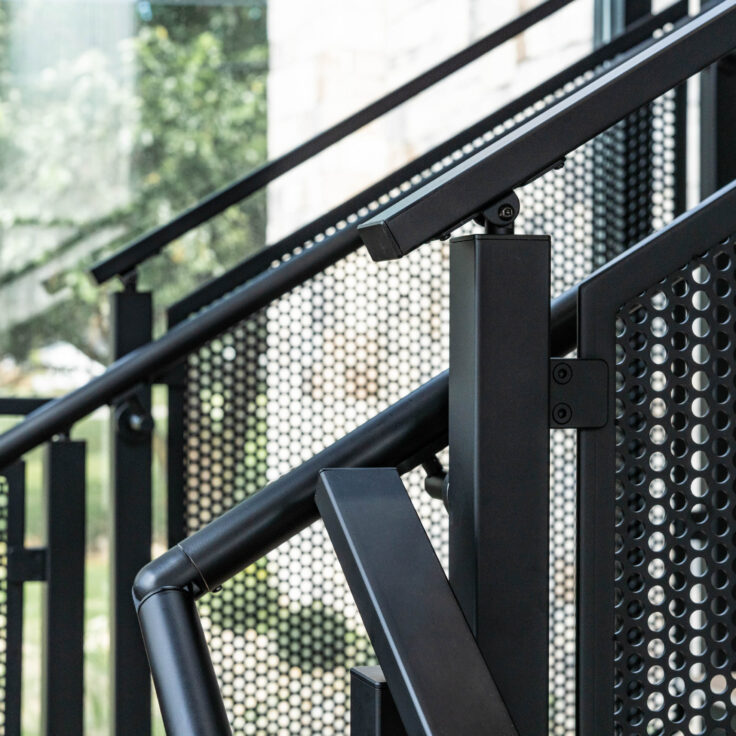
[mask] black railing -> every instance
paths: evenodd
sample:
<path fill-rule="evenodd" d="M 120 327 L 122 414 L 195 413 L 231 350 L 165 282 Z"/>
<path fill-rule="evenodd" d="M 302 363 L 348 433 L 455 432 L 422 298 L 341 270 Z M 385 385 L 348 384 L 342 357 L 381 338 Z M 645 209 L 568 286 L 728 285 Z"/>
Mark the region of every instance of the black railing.
<path fill-rule="evenodd" d="M 129 469 L 150 463 L 149 393 L 146 384 L 167 378 L 180 361 L 202 345 L 359 247 L 358 225 L 379 211 L 385 214 L 366 229 L 375 255 L 401 255 L 433 235 L 442 233 L 483 210 L 487 204 L 558 162 L 573 148 L 729 51 L 736 36 L 736 18 L 733 1 L 725 2 L 611 69 L 464 161 L 447 161 L 451 171 L 425 174 L 416 192 L 396 195 L 400 202 L 367 207 L 373 200 L 417 175 L 423 168 L 452 155 L 478 132 L 484 132 L 555 92 L 571 80 L 651 35 L 653 30 L 683 14 L 682 1 L 655 18 L 646 18 L 626 35 L 472 127 L 207 286 L 170 310 L 174 323 L 235 288 L 235 292 L 152 343 L 139 330 L 115 351 L 120 358 L 101 376 L 63 399 L 36 406 L 24 422 L 0 437 L 0 467 L 4 467 L 40 443 L 68 430 L 73 424 L 104 403 L 120 402 L 117 408 L 117 497 L 124 513 L 126 485 L 151 476 L 128 476 Z M 447 444 L 447 377 L 446 373 L 190 538 L 151 565 L 139 578 L 136 593 L 152 664 L 165 715 L 177 734 L 225 728 L 227 722 L 204 639 L 189 638 L 199 627 L 193 597 L 209 591 L 317 518 L 313 494 L 318 471 L 324 466 L 392 466 L 404 471 L 421 463 Z M 106 263 L 100 279 L 126 274 L 172 239 L 247 195 L 260 179 L 261 185 L 297 164 L 313 144 L 312 154 L 330 144 L 330 136 L 347 135 L 362 115 L 377 115 L 381 105 L 397 105 L 439 74 L 446 75 L 483 53 L 477 44 L 409 84 L 292 152 L 224 190 L 160 229 L 137 241 L 119 260 Z M 552 304 L 552 351 L 562 354 L 575 345 L 576 290 L 569 291 Z M 122 730 L 128 708 L 147 721 L 147 701 L 129 704 L 122 692 L 115 715 Z M 548 2 L 513 23 L 524 24 L 536 12 L 539 19 L 568 3 Z M 269 270 L 271 263 L 301 247 L 317 233 L 327 233 L 304 251 Z M 515 26 L 511 24 L 478 43 L 497 44 Z M 151 531 L 141 526 L 136 550 L 144 549 Z M 441 206 L 425 208 L 438 187 L 442 187 Z M 57 691 L 74 698 L 72 678 Z M 121 578 L 130 573 L 131 556 L 127 558 Z M 467 185 L 472 196 L 466 201 L 459 193 Z M 149 489 L 137 499 L 146 507 Z M 419 227 L 417 218 L 432 215 Z M 129 672 L 140 671 L 139 659 Z M 704 222 L 700 209 L 694 220 Z M 119 603 L 126 591 L 117 589 Z M 721 195 L 731 202 L 731 191 Z M 148 438 L 140 445 L 140 432 Z"/>
<path fill-rule="evenodd" d="M 141 263 L 157 253 L 170 242 L 255 193 L 273 181 L 329 147 L 426 90 L 569 4 L 573 0 L 547 0 L 500 28 L 492 32 L 455 54 L 276 159 L 270 161 L 251 173 L 210 195 L 166 224 L 150 231 L 93 267 L 91 273 L 98 283 L 131 272 Z"/>
<path fill-rule="evenodd" d="M 85 532 L 85 443 L 60 437 L 49 443 L 43 457 L 43 486 L 42 495 L 45 544 L 41 547 L 26 547 L 26 462 L 20 461 L 4 466 L 0 473 L 0 531 L 6 575 L 0 582 L 0 627 L 5 646 L 0 657 L 3 697 L 0 707 L 0 719 L 5 735 L 17 736 L 21 735 L 24 600 L 25 584 L 29 582 L 43 582 L 41 670 L 41 701 L 39 710 L 43 735 L 83 733 Z M 46 403 L 47 399 L 20 399 L 0 398 L 0 416 L 20 416 Z"/>
<path fill-rule="evenodd" d="M 194 601 L 208 592 L 216 591 L 225 581 L 318 518 L 314 495 L 320 469 L 335 467 L 393 467 L 404 473 L 447 444 L 447 374 L 443 374 L 413 393 L 287 475 L 267 487 L 177 545 L 143 569 L 136 580 L 134 596 L 165 722 L 170 734 L 196 734 L 201 723 L 225 733 L 229 727 Z M 709 199 L 551 303 L 550 354 L 563 356 L 576 347 L 577 302 L 581 292 L 602 281 L 611 282 L 609 275 L 633 263 L 647 263 L 640 282 L 661 269 L 671 269 L 702 250 L 701 242 L 718 242 L 736 228 L 736 182 Z M 612 718 L 611 700 L 591 692 L 582 705 L 589 723 Z M 592 590 L 582 609 L 600 614 L 594 589 L 599 584 L 588 578 L 587 562 L 580 573 L 584 575 L 581 590 Z M 586 630 L 597 637 L 603 617 L 588 622 Z M 598 559 L 592 550 L 600 548 L 592 538 L 588 543 L 591 559 Z M 594 646 L 588 656 L 594 662 L 602 648 Z M 599 516 L 593 501 L 587 514 Z M 612 407 L 605 430 L 612 428 Z M 593 569 L 599 575 L 601 561 Z"/>
<path fill-rule="evenodd" d="M 272 265 L 302 247 L 321 247 L 323 241 L 338 237 L 346 244 L 335 256 L 336 261 L 362 245 L 357 226 L 423 184 L 431 181 L 469 156 L 466 149 L 470 142 L 475 150 L 491 144 L 484 142 L 488 133 L 519 119 L 525 119 L 535 113 L 535 106 L 556 97 L 570 85 L 578 86 L 582 78 L 614 60 L 620 54 L 629 53 L 639 44 L 650 40 L 654 32 L 687 16 L 687 2 L 681 0 L 654 16 L 648 15 L 635 23 L 622 35 L 594 51 L 507 104 L 403 166 L 341 204 L 195 290 L 168 308 L 169 323 L 175 325 L 269 269 Z"/>
<path fill-rule="evenodd" d="M 455 170 L 462 174 L 480 159 L 486 172 L 494 169 L 498 177 L 476 183 L 476 211 L 514 186 L 524 183 L 560 160 L 585 138 L 581 130 L 560 124 L 572 117 L 586 119 L 582 130 L 595 134 L 719 58 L 730 50 L 732 26 L 736 26 L 733 0 L 729 0 L 652 44 L 578 92 L 554 104 L 517 130 L 504 136 L 491 146 L 437 179 L 441 183 Z M 62 399 L 54 401 L 28 416 L 25 421 L 0 437 L 0 465 L 6 464 L 142 381 L 152 381 L 197 347 L 327 267 L 356 247 L 354 233 L 347 229 L 338 231 L 314 247 L 296 255 L 276 269 L 259 274 L 227 299 L 215 304 L 192 319 L 173 328 L 163 336 L 112 364 L 105 373 Z M 421 227 L 424 234 L 431 231 L 427 239 L 446 232 L 454 225 L 468 218 L 466 197 L 447 199 Z M 389 208 L 382 222 L 365 231 L 369 247 L 378 242 L 384 247 L 388 239 L 376 240 L 384 232 L 383 224 L 398 218 L 403 211 L 398 203 Z M 532 136 L 545 140 L 542 146 L 526 148 L 512 166 L 509 162 L 509 152 L 520 153 L 520 137 Z M 601 93 L 610 97 L 610 88 L 617 92 L 607 117 L 601 106 Z M 547 120 L 553 120 L 559 128 L 557 136 L 544 137 L 541 133 Z M 655 66 L 658 70 L 666 62 L 673 62 L 662 71 L 664 82 L 651 72 Z M 411 193 L 406 199 L 410 207 L 424 200 Z M 454 205 L 465 214 L 448 217 L 446 211 Z"/>

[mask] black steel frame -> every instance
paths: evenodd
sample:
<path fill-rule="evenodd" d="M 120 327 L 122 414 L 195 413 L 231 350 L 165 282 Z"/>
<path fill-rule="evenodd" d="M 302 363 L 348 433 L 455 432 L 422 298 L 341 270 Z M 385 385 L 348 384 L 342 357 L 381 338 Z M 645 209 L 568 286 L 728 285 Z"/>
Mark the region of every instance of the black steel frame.
<path fill-rule="evenodd" d="M 578 349 L 581 357 L 605 360 L 609 367 L 608 395 L 609 405 L 608 422 L 600 428 L 580 432 L 579 476 L 578 597 L 579 644 L 578 649 L 579 727 L 583 734 L 613 733 L 613 679 L 614 585 L 615 429 L 614 420 L 615 318 L 617 309 L 629 299 L 645 290 L 704 250 L 704 244 L 717 244 L 736 230 L 736 181 L 720 190 L 689 213 L 600 270 L 580 285 L 578 315 Z"/>
<path fill-rule="evenodd" d="M 215 732 L 227 723 L 194 604 L 194 600 L 317 518 L 313 488 L 318 470 L 326 465 L 376 466 L 385 464 L 404 470 L 419 464 L 447 443 L 447 374 L 443 374 L 341 441 L 147 566 L 136 581 L 135 597 L 165 715 L 183 733 Z M 394 256 L 419 245 L 430 231 L 437 235 L 473 215 L 506 190 L 504 180 L 519 186 L 596 133 L 728 52 L 736 35 L 736 0 L 727 0 L 653 44 L 466 161 L 392 207 L 363 230 L 375 254 Z M 5 465 L 40 442 L 67 428 L 99 405 L 125 397 L 119 415 L 151 407 L 149 390 L 135 385 L 173 376 L 165 373 L 193 349 L 358 247 L 354 226 L 337 233 L 273 272 L 263 272 L 275 254 L 262 254 L 243 265 L 255 277 L 243 290 L 146 346 L 151 333 L 122 336 L 117 361 L 106 374 L 62 400 L 37 405 L 26 421 L 0 438 L 0 465 Z M 137 500 L 150 517 L 150 447 L 122 433 L 116 439 L 118 457 L 148 466 L 148 474 L 118 477 L 119 489 L 133 484 L 142 491 Z M 563 354 L 574 345 L 576 288 L 552 303 L 552 348 Z M 726 189 L 690 216 L 710 225 L 724 209 L 723 197 L 733 206 L 733 188 Z M 49 708 L 48 733 L 81 733 L 77 715 L 60 721 L 59 708 Z M 64 655 L 75 673 L 57 691 L 80 700 L 76 649 Z M 581 723 L 602 723 L 605 706 L 591 698 L 581 705 Z M 79 450 L 69 448 L 70 486 L 83 477 L 83 448 L 80 475 Z M 594 663 L 581 670 L 581 704 L 586 687 L 594 688 L 586 672 L 600 678 Z M 595 303 L 591 284 L 608 283 L 589 279 L 581 287 L 581 304 Z M 648 244 L 669 236 L 677 239 L 685 217 Z M 647 36 L 645 29 L 662 22 L 660 17 L 641 23 L 636 32 Z M 581 609 L 600 610 L 582 595 L 585 580 L 581 579 Z M 426 207 L 441 187 L 443 207 Z M 184 673 L 174 683 L 161 674 L 174 670 Z M 65 453 L 53 446 L 75 447 L 81 443 L 53 443 L 50 453 Z M 544 5 L 548 14 L 565 3 L 549 3 Z M 586 322 L 580 311 L 581 351 Z M 51 666 L 48 682 L 55 682 L 59 673 Z M 606 429 L 585 431 L 583 437 L 597 436 Z M 31 405 L 6 405 L 14 412 Z M 389 242 L 388 236 L 401 235 L 400 241 Z M 67 520 L 79 529 L 79 518 Z M 540 147 L 545 137 L 555 142 Z M 53 475 L 64 479 L 64 468 Z M 55 556 L 49 553 L 49 571 Z M 122 608 L 122 590 L 116 594 Z"/>

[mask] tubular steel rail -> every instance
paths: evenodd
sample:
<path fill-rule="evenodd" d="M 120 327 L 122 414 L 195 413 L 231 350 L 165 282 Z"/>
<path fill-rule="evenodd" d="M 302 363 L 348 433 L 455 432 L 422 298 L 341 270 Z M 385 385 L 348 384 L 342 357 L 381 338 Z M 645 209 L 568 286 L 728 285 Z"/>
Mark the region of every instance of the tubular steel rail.
<path fill-rule="evenodd" d="M 93 267 L 90 272 L 99 284 L 115 276 L 125 275 L 177 238 L 258 191 L 268 184 L 324 150 L 429 88 L 571 3 L 573 0 L 547 0 L 502 27 L 492 32 L 375 101 L 279 157 L 270 161 L 249 174 L 207 197 L 166 224 L 150 231 Z"/>
<path fill-rule="evenodd" d="M 406 397 L 295 470 L 271 484 L 148 564 L 138 575 L 133 592 L 162 711 L 169 734 L 228 733 L 229 726 L 195 604 L 197 598 L 218 588 L 222 583 L 318 518 L 314 495 L 320 469 L 335 467 L 394 467 L 403 473 L 447 444 L 447 376 L 446 372 Z M 702 242 L 720 242 L 736 227 L 736 182 L 718 192 L 697 207 L 552 302 L 550 324 L 550 354 L 565 355 L 577 346 L 576 323 L 580 319 L 584 335 L 596 335 L 598 313 L 577 314 L 578 294 L 595 292 L 599 283 L 609 292 L 617 274 L 642 263 L 643 271 L 636 284 L 655 282 L 660 268 L 673 268 L 702 249 Z M 591 636 L 611 640 L 599 627 L 612 610 L 608 596 L 597 592 L 605 560 L 600 555 L 600 543 L 587 539 L 580 545 L 587 550 L 581 570 L 581 610 Z M 586 733 L 608 733 L 612 716 L 610 690 L 593 692 L 583 677 L 582 691 L 588 694 L 582 705 L 585 722 L 594 727 Z M 612 449 L 589 445 L 583 438 L 583 448 L 593 448 L 582 458 L 583 473 L 597 484 L 603 482 L 595 458 Z M 599 662 L 600 651 L 609 651 L 605 644 L 590 643 L 588 661 L 596 666 L 590 675 L 611 679 L 614 664 Z M 583 517 L 591 516 L 591 534 L 610 521 L 601 519 L 603 500 L 584 502 Z M 583 434 L 594 443 L 611 436 L 612 418 L 603 428 Z M 587 357 L 597 357 L 597 351 L 587 351 Z"/>

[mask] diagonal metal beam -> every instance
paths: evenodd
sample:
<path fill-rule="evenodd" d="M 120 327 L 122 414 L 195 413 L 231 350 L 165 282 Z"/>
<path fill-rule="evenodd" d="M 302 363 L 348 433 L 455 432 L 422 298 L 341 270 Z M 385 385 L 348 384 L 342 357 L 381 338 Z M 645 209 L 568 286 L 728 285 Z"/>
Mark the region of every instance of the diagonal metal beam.
<path fill-rule="evenodd" d="M 413 736 L 475 736 L 482 734 L 513 736 L 517 733 L 418 516 L 395 469 L 352 469 L 322 470 L 316 493 L 316 502 L 372 642 L 406 731 Z"/>

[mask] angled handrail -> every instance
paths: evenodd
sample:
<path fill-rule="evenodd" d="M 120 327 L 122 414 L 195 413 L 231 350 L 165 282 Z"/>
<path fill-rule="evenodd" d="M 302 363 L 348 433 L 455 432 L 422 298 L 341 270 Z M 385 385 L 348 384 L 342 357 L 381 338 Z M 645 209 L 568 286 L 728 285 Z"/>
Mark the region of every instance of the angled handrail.
<path fill-rule="evenodd" d="M 158 339 L 134 351 L 114 363 L 101 375 L 64 397 L 48 403 L 0 437 L 0 466 L 8 464 L 38 444 L 63 431 L 90 412 L 129 391 L 139 382 L 153 380 L 198 347 L 327 267 L 356 248 L 353 232 L 346 228 L 323 240 L 318 247 L 308 248 L 273 270 L 262 272 L 242 287 L 189 320 L 174 327 Z M 729 51 L 736 37 L 736 0 L 726 0 L 712 11 L 702 14 L 622 63 L 629 86 L 627 100 L 617 101 L 607 119 L 601 107 L 599 79 L 589 83 L 574 94 L 576 116 L 589 115 L 602 130 Z M 512 186 L 528 181 L 529 161 L 538 162 L 540 153 L 519 148 L 519 131 L 513 131 L 466 163 L 474 163 L 480 155 L 486 160 L 490 152 L 496 161 L 507 159 L 509 150 L 520 156 L 521 166 L 506 166 L 517 173 L 511 176 Z M 544 126 L 540 121 L 558 121 L 561 111 L 569 107 L 571 98 L 564 98 L 520 128 L 525 132 L 531 125 L 537 133 Z M 665 52 L 669 42 L 686 56 L 677 62 L 675 71 L 661 67 L 674 56 Z M 461 211 L 467 206 L 463 195 L 454 186 L 455 196 L 448 203 Z M 496 180 L 488 178 L 486 200 L 499 194 Z M 664 89 L 654 80 L 655 71 L 670 82 Z M 438 210 L 446 218 L 448 202 L 438 202 Z M 559 158 L 570 150 L 558 144 Z M 558 137 L 576 146 L 564 132 Z M 457 164 L 463 171 L 469 170 L 467 164 Z M 447 174 L 437 178 L 436 183 L 448 178 Z M 452 214 L 453 221 L 459 221 L 458 214 Z M 361 233 L 375 232 L 375 226 Z M 398 213 L 396 206 L 388 210 Z M 603 75 L 607 80 L 612 71 Z"/>
<path fill-rule="evenodd" d="M 445 371 L 286 475 L 245 500 L 144 567 L 135 580 L 133 594 L 167 733 L 178 736 L 206 733 L 229 733 L 227 717 L 194 600 L 210 591 L 316 520 L 319 514 L 315 501 L 315 488 L 319 472 L 326 467 L 394 467 L 404 473 L 447 445 L 448 375 Z M 572 289 L 552 303 L 552 344 L 562 355 L 574 347 L 577 289 Z"/>
<path fill-rule="evenodd" d="M 158 252 L 170 242 L 248 197 L 287 172 L 380 117 L 571 3 L 573 0 L 547 0 L 496 30 L 495 30 L 366 106 L 284 154 L 267 162 L 250 173 L 208 196 L 167 223 L 144 234 L 114 254 L 92 267 L 91 274 L 99 284 L 115 276 L 124 275 Z"/>
<path fill-rule="evenodd" d="M 448 377 L 447 370 L 298 467 L 245 500 L 144 567 L 136 579 L 133 592 L 157 692 L 169 733 L 178 735 L 200 733 L 191 724 L 228 724 L 208 649 L 195 606 L 196 599 L 213 590 L 318 518 L 315 494 L 320 469 L 334 467 L 394 467 L 403 473 L 420 463 L 428 454 L 444 447 L 447 439 Z M 626 262 L 675 243 L 692 247 L 692 243 L 722 239 L 733 227 L 736 204 L 736 181 L 586 278 L 552 302 L 550 324 L 551 355 L 565 355 L 577 345 L 577 302 L 579 292 Z M 196 691 L 197 699 L 187 696 Z"/>
<path fill-rule="evenodd" d="M 454 161 L 437 171 L 432 170 L 436 163 L 455 156 L 467 143 L 483 137 L 486 132 L 494 129 L 534 106 L 537 102 L 557 93 L 579 77 L 648 40 L 656 30 L 687 17 L 687 0 L 680 0 L 656 15 L 647 15 L 632 25 L 627 31 L 492 113 L 416 158 L 329 211 L 301 227 L 276 243 L 265 248 L 236 265 L 223 274 L 207 282 L 168 308 L 169 325 L 177 324 L 195 312 L 227 294 L 270 267 L 274 262 L 339 223 L 344 223 L 339 232 L 352 232 L 351 250 L 357 250 L 362 244 L 357 226 L 377 213 L 387 208 L 392 202 L 378 202 L 385 193 L 403 189 L 404 184 L 427 172 L 424 182 L 430 181 L 458 162 Z M 395 199 L 400 199 L 407 194 L 400 191 Z M 369 211 L 367 206 L 375 202 L 376 208 Z M 312 247 L 320 247 L 321 243 L 317 243 Z"/>
<path fill-rule="evenodd" d="M 736 0 L 724 0 L 599 77 L 444 174 L 410 194 L 359 228 L 364 241 L 375 261 L 399 258 L 428 241 L 455 228 L 480 213 L 491 203 L 511 190 L 545 171 L 573 150 L 627 115 L 675 86 L 733 49 L 736 44 Z"/>

